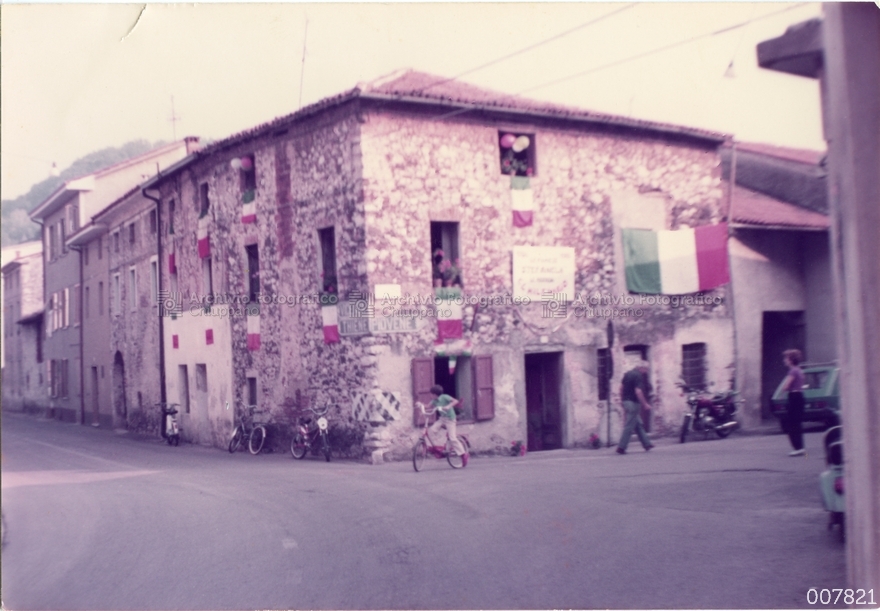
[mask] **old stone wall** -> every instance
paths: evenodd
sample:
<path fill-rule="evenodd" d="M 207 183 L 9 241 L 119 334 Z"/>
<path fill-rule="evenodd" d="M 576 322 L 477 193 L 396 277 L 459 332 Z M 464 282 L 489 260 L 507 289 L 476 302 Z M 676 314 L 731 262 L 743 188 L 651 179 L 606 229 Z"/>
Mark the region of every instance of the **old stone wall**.
<path fill-rule="evenodd" d="M 611 210 L 612 198 L 625 191 L 659 196 L 665 229 L 719 222 L 723 215 L 718 152 L 697 146 L 638 136 L 625 136 L 540 126 L 447 121 L 433 122 L 387 113 L 369 114 L 363 133 L 367 268 L 370 284 L 400 284 L 403 295 L 431 295 L 430 221 L 457 221 L 465 295 L 494 297 L 512 294 L 511 247 L 518 245 L 573 246 L 576 260 L 575 286 L 578 293 L 613 297 L 622 293 L 617 280 L 623 262 L 614 255 L 619 233 Z M 523 439 L 525 428 L 525 395 L 523 355 L 528 351 L 557 349 L 566 355 L 562 394 L 566 404 L 565 445 L 580 445 L 602 425 L 604 409 L 597 401 L 595 350 L 605 347 L 607 319 L 587 316 L 546 319 L 539 303 L 478 308 L 465 334 L 474 344 L 474 354 L 493 354 L 495 379 L 495 417 L 491 421 L 461 426 L 479 450 L 500 451 L 513 439 Z M 621 375 L 622 347 L 627 344 L 649 344 L 657 397 L 656 424 L 661 433 L 677 427 L 684 405 L 673 386 L 681 367 L 680 345 L 694 337 L 711 344 L 708 377 L 727 375 L 732 364 L 732 324 L 726 300 L 727 288 L 714 291 L 715 300 L 708 305 L 681 307 L 647 304 L 640 313 L 614 320 L 618 333 L 615 391 Z M 534 202 L 534 225 L 521 229 L 512 225 L 510 178 L 500 174 L 498 140 L 500 130 L 532 134 L 537 151 L 536 172 L 530 179 Z M 437 328 L 433 320 L 426 320 L 416 333 L 372 337 L 381 354 L 392 354 L 399 369 L 415 356 L 431 356 Z M 401 393 L 406 414 L 389 435 L 401 448 L 412 435 L 409 376 L 383 371 L 378 384 Z"/>
<path fill-rule="evenodd" d="M 119 396 L 114 396 L 114 414 L 117 424 L 133 430 L 158 434 L 161 421 L 160 408 L 156 405 L 161 399 L 160 353 L 159 340 L 159 307 L 158 284 L 153 287 L 151 264 L 155 264 L 156 273 L 159 267 L 157 240 L 158 222 L 153 226 L 150 213 L 155 211 L 155 204 L 138 193 L 103 215 L 101 220 L 107 223 L 110 237 L 119 232 L 119 252 L 112 243 L 109 255 L 110 278 L 119 273 L 121 280 L 121 300 L 117 312 L 110 312 L 110 364 L 118 372 L 121 363 L 124 376 L 124 406 Z M 134 271 L 135 287 L 131 283 L 131 272 Z M 98 350 L 106 351 L 106 346 L 99 346 Z"/>

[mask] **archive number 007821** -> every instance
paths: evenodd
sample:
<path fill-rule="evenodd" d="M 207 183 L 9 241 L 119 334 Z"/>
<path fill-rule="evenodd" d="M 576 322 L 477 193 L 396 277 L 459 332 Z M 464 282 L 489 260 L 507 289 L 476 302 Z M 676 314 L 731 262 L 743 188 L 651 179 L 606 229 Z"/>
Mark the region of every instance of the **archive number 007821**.
<path fill-rule="evenodd" d="M 875 605 L 874 590 L 856 589 L 822 589 L 810 588 L 807 593 L 807 600 L 808 604 L 813 605 L 819 604 L 823 605 L 836 604 L 842 602 L 847 605 Z"/>

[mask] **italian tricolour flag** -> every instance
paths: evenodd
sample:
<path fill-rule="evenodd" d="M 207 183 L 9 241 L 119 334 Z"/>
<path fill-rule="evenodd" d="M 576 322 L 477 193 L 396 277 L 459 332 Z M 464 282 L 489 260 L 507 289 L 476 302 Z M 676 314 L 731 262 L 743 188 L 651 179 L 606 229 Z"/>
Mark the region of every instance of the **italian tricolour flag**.
<path fill-rule="evenodd" d="M 338 311 L 336 303 L 331 305 L 325 305 L 321 307 L 322 322 L 324 343 L 328 344 L 332 343 L 336 343 L 340 341 L 340 336 L 338 326 Z"/>
<path fill-rule="evenodd" d="M 252 351 L 260 349 L 261 342 L 260 331 L 260 317 L 258 313 L 253 315 L 249 314 L 247 317 L 247 348 Z"/>
<path fill-rule="evenodd" d="M 198 255 L 201 260 L 210 256 L 210 241 L 208 229 L 208 216 L 199 219 L 197 233 Z"/>
<path fill-rule="evenodd" d="M 627 288 L 630 292 L 656 294 L 686 294 L 709 290 L 728 283 L 730 279 L 727 248 L 728 229 L 726 222 L 691 229 L 656 231 L 636 229 L 622 229 Z"/>

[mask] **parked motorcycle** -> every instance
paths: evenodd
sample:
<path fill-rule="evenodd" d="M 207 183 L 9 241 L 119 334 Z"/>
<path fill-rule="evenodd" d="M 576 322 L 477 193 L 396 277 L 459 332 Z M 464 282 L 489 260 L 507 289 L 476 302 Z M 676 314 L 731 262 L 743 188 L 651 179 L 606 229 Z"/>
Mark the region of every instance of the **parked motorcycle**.
<path fill-rule="evenodd" d="M 679 387 L 687 397 L 688 410 L 685 414 L 680 435 L 680 442 L 685 443 L 689 430 L 707 435 L 713 431 L 720 438 L 725 438 L 739 425 L 735 418 L 738 391 L 731 390 L 715 393 L 709 393 L 701 389 L 691 388 L 679 382 Z"/>
<path fill-rule="evenodd" d="M 842 426 L 831 427 L 825 434 L 824 439 L 825 456 L 827 469 L 820 474 L 820 491 L 825 509 L 829 512 L 828 530 L 832 530 L 835 525 L 840 525 L 841 538 L 845 538 L 845 506 L 843 460 Z"/>

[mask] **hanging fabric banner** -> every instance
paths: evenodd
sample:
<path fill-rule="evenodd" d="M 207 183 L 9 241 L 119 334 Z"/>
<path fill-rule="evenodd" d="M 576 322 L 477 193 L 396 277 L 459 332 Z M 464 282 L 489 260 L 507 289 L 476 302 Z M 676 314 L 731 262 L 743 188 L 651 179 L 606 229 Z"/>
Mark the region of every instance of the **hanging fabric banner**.
<path fill-rule="evenodd" d="M 340 341 L 340 336 L 338 326 L 338 313 L 337 304 L 323 306 L 321 307 L 324 343 L 328 344 L 332 343 L 336 343 Z"/>
<path fill-rule="evenodd" d="M 252 351 L 259 350 L 261 345 L 260 328 L 260 318 L 259 314 L 247 316 L 247 349 Z"/>
<path fill-rule="evenodd" d="M 655 231 L 636 229 L 622 229 L 627 287 L 630 292 L 656 294 L 686 294 L 709 290 L 728 283 L 730 279 L 727 249 L 728 232 L 726 223 L 671 231 Z"/>

